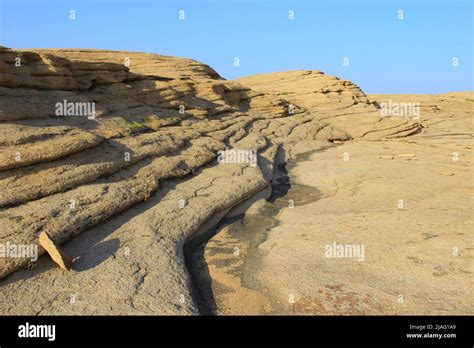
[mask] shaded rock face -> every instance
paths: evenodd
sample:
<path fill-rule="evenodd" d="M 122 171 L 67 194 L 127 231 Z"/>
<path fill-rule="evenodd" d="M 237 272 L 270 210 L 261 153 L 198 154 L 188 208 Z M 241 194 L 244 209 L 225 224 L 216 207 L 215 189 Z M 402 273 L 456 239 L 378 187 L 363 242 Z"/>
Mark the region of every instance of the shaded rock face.
<path fill-rule="evenodd" d="M 299 154 L 320 149 L 334 142 L 360 138 L 370 140 L 410 135 L 420 130 L 420 125 L 409 118 L 381 118 L 377 108 L 356 85 L 313 71 L 299 71 L 258 76 L 231 81 L 224 80 L 210 67 L 192 60 L 144 53 L 89 50 L 42 50 L 20 51 L 0 47 L 0 244 L 28 245 L 37 243 L 38 235 L 45 230 L 55 243 L 64 243 L 69 254 L 82 257 L 71 273 L 63 274 L 42 257 L 35 270 L 18 270 L 30 264 L 29 258 L 0 257 L 1 295 L 0 313 L 159 314 L 197 313 L 193 290 L 183 259 L 183 244 L 190 236 L 212 227 L 236 205 L 268 187 L 273 178 L 275 165 Z M 244 161 L 218 162 L 219 150 L 256 151 L 258 162 L 256 167 Z M 73 105 L 71 113 L 58 113 L 58 105 Z M 272 86 L 285 85 L 285 93 L 280 93 Z M 72 295 L 79 300 L 71 306 L 68 299 Z"/>

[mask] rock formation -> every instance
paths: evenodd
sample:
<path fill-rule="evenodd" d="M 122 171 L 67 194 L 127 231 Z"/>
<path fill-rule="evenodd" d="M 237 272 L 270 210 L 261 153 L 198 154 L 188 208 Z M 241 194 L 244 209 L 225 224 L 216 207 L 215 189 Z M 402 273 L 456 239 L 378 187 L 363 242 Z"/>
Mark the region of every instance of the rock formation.
<path fill-rule="evenodd" d="M 369 97 L 381 103 L 419 103 L 419 119 L 423 124 L 422 132 L 406 138 L 394 138 L 381 141 L 355 140 L 298 158 L 287 165 L 289 180 L 285 194 L 258 200 L 247 208 L 244 217 L 225 219 L 207 242 L 200 244 L 194 254 L 192 267 L 205 304 L 211 313 L 220 314 L 381 315 L 411 315 L 474 314 L 474 303 L 471 294 L 473 288 L 472 207 L 473 177 L 472 142 L 473 92 L 433 96 L 407 95 L 374 95 Z"/>
<path fill-rule="evenodd" d="M 64 273 L 45 257 L 32 265 L 27 258 L 0 258 L 0 313 L 5 314 L 197 314 L 196 292 L 185 264 L 183 246 L 186 241 L 209 230 L 241 203 L 268 196 L 278 165 L 304 154 L 350 140 L 365 141 L 400 138 L 419 133 L 422 128 L 419 122 L 408 117 L 381 117 L 378 103 L 370 100 L 355 84 L 315 71 L 296 71 L 254 76 L 231 81 L 225 80 L 208 66 L 192 60 L 145 53 L 63 49 L 14 50 L 0 47 L 0 243 L 37 244 L 39 234 L 44 231 L 72 257 L 80 257 L 70 273 Z M 258 166 L 247 163 L 218 163 L 219 152 L 227 149 L 238 151 L 257 151 Z M 74 116 L 58 114 L 58 104 L 81 106 L 72 115 L 91 106 L 94 112 Z"/>

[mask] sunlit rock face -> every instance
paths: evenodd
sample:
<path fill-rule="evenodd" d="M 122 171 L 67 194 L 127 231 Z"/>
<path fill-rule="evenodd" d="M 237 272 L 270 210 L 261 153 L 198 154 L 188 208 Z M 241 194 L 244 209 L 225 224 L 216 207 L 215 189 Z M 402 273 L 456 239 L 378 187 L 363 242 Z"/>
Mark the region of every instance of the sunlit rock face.
<path fill-rule="evenodd" d="M 0 257 L 0 313 L 5 314 L 198 314 L 197 288 L 186 267 L 183 246 L 190 238 L 211 229 L 240 204 L 258 198 L 267 198 L 278 175 L 278 166 L 303 154 L 329 148 L 329 157 L 310 157 L 315 165 L 307 170 L 308 185 L 328 195 L 333 193 L 333 180 L 350 183 L 350 178 L 335 178 L 346 170 L 356 172 L 361 181 L 366 176 L 385 177 L 387 167 L 372 168 L 372 160 L 377 163 L 379 155 L 403 159 L 402 166 L 412 157 L 396 157 L 414 152 L 404 148 L 386 152 L 379 145 L 386 141 L 390 146 L 415 141 L 426 144 L 434 139 L 445 139 L 446 129 L 436 128 L 440 117 L 449 109 L 443 105 L 459 106 L 447 122 L 463 134 L 471 97 L 458 94 L 423 100 L 421 117 L 384 115 L 381 111 L 382 96 L 367 97 L 355 84 L 315 71 L 294 71 L 253 76 L 230 81 L 223 79 L 210 67 L 194 60 L 143 53 L 90 50 L 42 50 L 22 51 L 0 48 L 0 245 L 36 245 L 43 230 L 72 257 L 78 257 L 70 272 L 61 271 L 45 254 L 36 263 L 25 257 Z M 307 242 L 292 246 L 288 265 L 301 264 L 306 273 L 293 273 L 305 279 L 293 295 L 303 294 L 321 279 L 304 255 L 324 241 L 310 235 L 324 236 L 318 226 L 340 221 L 346 232 L 357 233 L 350 221 L 324 219 L 318 221 L 308 220 Z M 309 296 L 296 298 L 294 309 L 299 312 L 342 312 Z M 350 202 L 353 209 L 360 203 L 341 194 L 331 197 L 336 201 L 324 206 L 345 210 L 344 202 Z M 367 190 L 364 200 L 369 205 L 371 195 L 387 196 L 383 183 Z M 268 251 L 268 274 L 282 274 L 275 255 Z M 356 312 L 377 313 L 378 293 Z M 275 241 L 275 249 L 298 242 L 301 236 L 288 234 L 287 240 Z M 306 205 L 305 217 L 322 210 L 313 204 L 323 204 L 323 199 Z M 369 156 L 359 167 L 350 169 L 351 161 Z M 462 178 L 453 168 L 454 176 L 438 175 L 441 180 Z M 415 182 L 407 182 L 408 187 L 418 199 Z M 379 233 L 368 226 L 363 238 Z M 365 263 L 374 262 L 367 245 Z M 280 283 L 286 288 L 293 278 L 284 278 Z M 365 296 L 364 289 L 355 289 L 360 292 L 354 301 Z M 405 173 L 407 166 L 390 169 Z M 464 148 L 448 149 L 463 154 Z M 409 222 L 425 213 L 418 211 Z M 373 222 L 386 219 L 372 215 Z M 305 221 L 297 216 L 288 219 Z M 293 213 L 300 209 L 297 201 Z M 278 311 L 291 311 L 286 306 Z"/>

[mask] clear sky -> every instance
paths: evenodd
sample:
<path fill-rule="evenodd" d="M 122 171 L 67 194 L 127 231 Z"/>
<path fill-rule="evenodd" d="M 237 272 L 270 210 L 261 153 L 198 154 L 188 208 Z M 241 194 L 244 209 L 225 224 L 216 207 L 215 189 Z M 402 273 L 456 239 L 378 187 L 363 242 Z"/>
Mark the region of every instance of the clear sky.
<path fill-rule="evenodd" d="M 94 48 L 151 52 L 191 58 L 207 63 L 227 79 L 260 73 L 300 69 L 315 69 L 353 81 L 368 93 L 439 93 L 451 91 L 473 90 L 473 25 L 473 0 L 214 0 L 0 0 L 0 45 L 15 48 Z M 240 66 L 234 67 L 234 57 L 239 57 Z M 179 18 L 179 10 L 184 10 L 185 20 Z M 71 10 L 75 11 L 75 20 L 69 19 Z M 289 18 L 289 10 L 294 11 L 294 19 Z M 342 66 L 347 56 L 349 66 Z M 456 57 L 459 66 L 453 66 Z M 402 10 L 404 19 L 398 18 Z"/>

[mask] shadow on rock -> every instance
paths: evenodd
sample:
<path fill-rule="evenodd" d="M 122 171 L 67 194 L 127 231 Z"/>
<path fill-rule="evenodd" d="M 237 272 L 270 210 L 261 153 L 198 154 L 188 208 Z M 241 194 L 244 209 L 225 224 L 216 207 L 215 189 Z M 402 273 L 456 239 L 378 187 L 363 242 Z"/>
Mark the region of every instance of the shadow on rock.
<path fill-rule="evenodd" d="M 118 238 L 115 238 L 110 240 L 104 241 L 96 244 L 91 248 L 84 254 L 80 256 L 78 260 L 73 264 L 73 269 L 78 272 L 86 271 L 90 269 L 94 268 L 116 253 L 120 246 L 120 242 Z"/>

